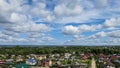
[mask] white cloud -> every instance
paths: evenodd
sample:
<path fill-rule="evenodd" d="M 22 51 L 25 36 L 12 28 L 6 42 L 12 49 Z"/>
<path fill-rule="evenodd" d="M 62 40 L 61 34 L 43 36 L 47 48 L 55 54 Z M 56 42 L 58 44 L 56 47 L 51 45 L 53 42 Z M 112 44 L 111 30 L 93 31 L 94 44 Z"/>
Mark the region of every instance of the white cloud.
<path fill-rule="evenodd" d="M 3 30 L 2 33 L 6 35 L 14 36 L 15 37 L 19 36 L 19 33 L 12 31 L 7 30 Z"/>
<path fill-rule="evenodd" d="M 30 28 L 31 26 L 30 31 L 32 31 L 35 32 L 33 31 L 40 32 L 46 32 L 51 30 L 51 28 L 44 24 L 32 24 L 31 23 Z"/>
<path fill-rule="evenodd" d="M 28 0 L 0 0 L 0 29 L 1 33 L 0 34 L 0 39 L 1 37 L 3 41 L 15 42 L 16 41 L 20 42 L 21 41 L 34 41 L 38 42 L 45 41 L 53 40 L 53 38 L 44 34 L 47 33 L 48 35 L 50 30 L 51 32 L 54 23 L 57 24 L 58 27 L 55 29 L 58 30 L 60 28 L 62 28 L 62 32 L 67 35 L 71 35 L 75 37 L 74 38 L 80 41 L 83 40 L 87 41 L 88 40 L 86 36 L 82 36 L 83 33 L 84 35 L 84 32 L 88 32 L 99 31 L 98 33 L 92 35 L 91 37 L 96 38 L 100 38 L 109 37 L 113 39 L 114 38 L 119 38 L 120 33 L 119 29 L 120 23 L 120 14 L 119 16 L 120 8 L 120 1 L 118 0 L 112 1 L 114 0 L 84 0 L 68 0 L 70 1 L 65 0 L 53 1 L 53 0 L 48 2 L 47 0 L 32 0 L 32 2 L 31 4 L 27 4 L 29 3 Z M 63 26 L 64 25 L 68 23 L 91 23 L 91 25 L 82 24 L 78 26 L 69 25 Z M 102 24 L 101 24 L 96 25 L 92 22 L 98 20 L 100 19 L 106 19 L 106 21 Z M 104 41 L 103 39 L 101 40 L 94 40 L 91 38 L 92 39 L 87 42 L 91 42 L 96 41 L 96 42 L 100 41 Z M 22 33 L 26 35 L 27 37 L 28 38 L 20 37 L 20 33 Z M 37 25 L 35 22 L 37 19 Z M 108 30 L 110 31 L 106 32 L 104 32 Z M 47 5 L 49 4 L 50 6 Z M 100 21 L 96 22 L 97 23 Z M 46 23 L 48 24 L 43 24 Z"/>
<path fill-rule="evenodd" d="M 42 41 L 50 41 L 54 40 L 54 38 L 47 36 L 46 37 L 42 37 Z"/>
<path fill-rule="evenodd" d="M 0 14 L 0 18 L 3 20 L 0 20 L 0 29 L 2 29 L 2 33 L 1 31 L 0 36 L 1 39 L 0 40 L 6 42 L 6 43 L 11 42 L 29 42 L 31 41 L 27 38 L 20 35 L 20 33 L 30 33 L 31 35 L 31 32 L 38 33 L 42 33 L 47 32 L 51 30 L 51 27 L 43 23 L 37 24 L 32 20 L 33 16 L 37 16 L 33 14 L 29 14 L 33 11 L 34 11 L 34 9 L 39 10 L 35 12 L 33 12 L 37 14 L 37 12 L 42 14 L 37 15 L 42 18 L 42 17 L 46 18 L 48 16 L 47 20 L 48 19 L 50 22 L 51 20 L 49 14 L 49 13 L 46 9 L 45 11 L 46 4 L 42 3 L 38 3 L 33 6 L 29 6 L 27 3 L 27 0 L 26 1 L 24 0 L 16 1 L 18 0 L 9 0 L 8 2 L 5 0 L 0 0 L 0 9 L 1 13 Z M 32 35 L 32 37 L 34 37 L 33 39 L 35 39 L 34 41 L 35 41 L 39 40 L 37 39 L 34 38 L 37 37 L 37 35 Z M 31 10 L 30 9 L 30 8 L 35 8 Z M 32 38 L 30 38 L 31 40 L 32 40 Z M 26 36 L 28 36 L 27 34 Z"/>
<path fill-rule="evenodd" d="M 9 21 L 13 23 L 9 24 L 9 27 L 5 27 L 8 29 L 12 31 L 12 30 L 18 32 L 47 32 L 51 30 L 51 27 L 47 26 L 49 25 L 43 24 L 36 24 L 33 20 L 32 22 L 31 17 L 18 13 L 11 13 L 10 20 Z M 3 27 L 4 27 L 4 26 L 3 25 Z"/>
<path fill-rule="evenodd" d="M 71 25 L 69 26 L 65 26 L 62 30 L 63 33 L 67 35 L 76 34 L 80 33 L 79 32 L 78 28 Z"/>
<path fill-rule="evenodd" d="M 110 0 L 92 0 L 94 1 L 85 0 L 87 1 L 77 0 L 74 1 L 72 0 L 69 1 L 62 1 L 57 5 L 55 6 L 53 14 L 54 12 L 55 16 L 54 14 L 55 18 L 56 19 L 52 22 L 61 23 L 62 21 L 62 24 L 67 23 L 72 23 L 70 22 L 79 23 L 84 23 L 89 21 L 89 23 L 92 19 L 94 19 L 92 20 L 101 18 L 103 19 L 107 19 L 113 17 L 118 17 L 120 16 L 116 14 L 112 11 L 116 11 L 119 12 L 118 8 L 120 7 L 114 7 L 114 9 L 111 5 L 111 4 L 114 5 L 110 2 L 114 2 Z M 117 1 L 113 1 L 117 4 L 113 4 L 118 6 L 118 2 Z M 101 11 L 102 10 L 104 11 Z"/>
<path fill-rule="evenodd" d="M 109 18 L 111 19 L 107 19 L 104 23 L 104 26 L 107 27 L 111 27 L 120 26 L 120 18 Z"/>
<path fill-rule="evenodd" d="M 96 8 L 104 8 L 108 6 L 109 1 L 107 0 L 95 0 L 95 4 Z"/>
<path fill-rule="evenodd" d="M 7 34 L 1 33 L 0 32 L 0 37 L 1 41 L 0 42 L 6 42 L 4 43 L 15 42 L 27 42 L 27 39 L 22 38 L 17 36 L 15 37 Z"/>
<path fill-rule="evenodd" d="M 76 5 L 72 7 L 72 8 L 64 4 L 62 4 L 55 6 L 55 7 L 54 11 L 56 15 L 63 16 L 63 15 L 66 16 L 72 16 L 81 14 L 81 13 L 83 9 L 80 5 Z"/>
<path fill-rule="evenodd" d="M 89 38 L 94 38 L 92 39 L 96 38 L 99 38 L 107 36 L 106 32 L 102 31 L 103 32 L 99 32 L 93 35 L 89 36 Z"/>
<path fill-rule="evenodd" d="M 34 16 L 43 18 L 44 20 L 44 16 L 45 17 L 50 14 L 49 11 L 48 11 L 44 9 L 38 8 L 40 7 L 36 7 L 34 8 L 30 11 Z"/>
<path fill-rule="evenodd" d="M 108 32 L 108 36 L 114 38 L 120 38 L 120 30 L 115 30 L 117 31 Z"/>
<path fill-rule="evenodd" d="M 45 36 L 47 36 L 43 33 L 35 32 L 37 33 L 33 32 L 31 33 L 27 33 L 27 36 L 30 38 L 39 38 Z"/>
<path fill-rule="evenodd" d="M 49 15 L 44 19 L 42 20 L 48 22 L 53 22 L 54 19 L 55 21 L 55 16 L 51 15 Z"/>
<path fill-rule="evenodd" d="M 113 30 L 115 31 L 106 32 L 102 31 L 97 33 L 90 36 L 88 37 L 91 38 L 101 38 L 105 37 L 108 38 L 106 37 L 116 38 L 120 38 L 120 30 Z"/>
<path fill-rule="evenodd" d="M 30 23 L 25 23 L 27 24 L 13 25 L 15 26 L 8 28 L 11 30 L 18 32 L 47 32 L 51 30 L 51 27 L 48 26 L 44 24 L 40 24 Z"/>
<path fill-rule="evenodd" d="M 82 34 L 78 35 L 75 35 L 72 40 L 66 41 L 65 44 L 67 42 L 69 44 L 79 44 L 80 43 L 86 45 L 90 45 L 88 44 L 95 45 L 100 45 L 98 44 L 103 45 L 111 45 L 115 44 L 118 45 L 120 41 L 120 30 L 118 30 L 114 31 L 106 32 L 102 31 L 97 33 L 89 36 L 83 36 Z M 71 41 L 72 41 L 72 42 L 71 43 Z"/>
<path fill-rule="evenodd" d="M 23 23 L 28 21 L 28 17 L 25 15 L 24 15 L 17 13 L 11 13 L 10 20 L 12 22 L 20 23 L 18 22 Z"/>
<path fill-rule="evenodd" d="M 77 26 L 67 25 L 69 26 L 65 26 L 62 30 L 63 33 L 67 35 L 70 35 L 79 34 L 83 32 L 92 31 L 96 31 L 97 29 L 101 29 L 101 25 L 81 25 Z"/>
<path fill-rule="evenodd" d="M 85 39 L 85 36 L 81 35 L 74 35 L 74 39 L 76 40 L 80 40 Z"/>
<path fill-rule="evenodd" d="M 86 22 L 91 21 L 92 17 L 93 19 L 96 18 L 102 18 L 106 17 L 106 16 L 102 16 L 102 13 L 107 13 L 105 12 L 109 13 L 114 10 L 116 10 L 118 11 L 118 7 L 117 10 L 116 7 L 112 8 L 111 7 L 111 0 L 110 1 L 106 0 L 95 0 L 91 1 L 87 0 L 86 1 L 78 0 L 74 0 L 76 1 L 71 0 L 67 1 L 61 0 L 53 7 L 54 9 L 51 11 L 49 11 L 46 7 L 48 3 L 46 2 L 48 1 L 41 1 L 35 0 L 35 1 L 33 0 L 33 1 L 32 5 L 28 5 L 27 3 L 29 2 L 26 0 L 19 0 L 21 1 L 13 0 L 9 0 L 9 2 L 8 2 L 5 0 L 1 0 L 0 3 L 1 3 L 0 6 L 1 7 L 0 10 L 2 15 L 6 15 L 4 16 L 9 19 L 9 15 L 14 12 L 22 13 L 28 15 L 32 16 L 33 17 L 37 17 L 41 19 L 38 21 L 50 22 L 55 23 L 53 22 L 60 23 L 68 23 L 73 22 L 82 23 Z M 112 15 L 116 16 L 116 14 L 111 13 L 111 15 L 107 15 L 107 19 L 108 18 L 111 18 Z M 113 1 L 117 4 L 113 4 L 118 6 L 119 5 L 118 1 Z M 107 8 L 103 8 L 105 7 L 107 6 Z M 100 11 L 102 10 L 104 9 L 104 11 Z M 53 2 L 54 4 L 54 1 Z M 100 9 L 101 8 L 103 9 Z"/>
<path fill-rule="evenodd" d="M 88 25 L 81 25 L 77 28 L 79 28 L 79 30 L 86 31 L 95 31 L 96 29 L 100 29 L 101 27 L 101 25 L 90 25 L 92 26 Z"/>

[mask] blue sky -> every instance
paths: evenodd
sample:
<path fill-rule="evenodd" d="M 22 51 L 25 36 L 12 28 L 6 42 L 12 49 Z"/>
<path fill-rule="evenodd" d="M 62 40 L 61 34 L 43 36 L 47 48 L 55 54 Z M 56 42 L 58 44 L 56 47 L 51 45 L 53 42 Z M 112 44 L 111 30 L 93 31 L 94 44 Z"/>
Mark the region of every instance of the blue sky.
<path fill-rule="evenodd" d="M 0 0 L 0 44 L 3 45 L 119 45 L 120 43 L 120 0 Z"/>

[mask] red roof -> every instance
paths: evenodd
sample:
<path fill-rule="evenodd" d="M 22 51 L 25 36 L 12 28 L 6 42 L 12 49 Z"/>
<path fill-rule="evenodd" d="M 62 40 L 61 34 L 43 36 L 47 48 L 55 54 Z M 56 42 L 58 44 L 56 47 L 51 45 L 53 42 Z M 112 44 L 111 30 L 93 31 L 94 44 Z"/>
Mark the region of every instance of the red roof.
<path fill-rule="evenodd" d="M 0 61 L 0 64 L 4 64 L 6 62 L 4 61 Z"/>
<path fill-rule="evenodd" d="M 117 55 L 112 55 L 109 57 L 113 59 L 117 58 Z"/>
<path fill-rule="evenodd" d="M 99 54 L 99 58 L 105 58 L 105 55 L 103 54 Z"/>

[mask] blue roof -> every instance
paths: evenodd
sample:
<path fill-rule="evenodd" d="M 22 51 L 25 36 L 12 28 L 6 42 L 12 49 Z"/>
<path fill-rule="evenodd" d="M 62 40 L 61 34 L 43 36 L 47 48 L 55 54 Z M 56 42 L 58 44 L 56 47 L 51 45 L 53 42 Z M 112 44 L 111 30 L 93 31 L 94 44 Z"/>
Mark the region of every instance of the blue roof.
<path fill-rule="evenodd" d="M 35 63 L 37 61 L 35 59 L 31 58 L 27 60 L 28 62 Z"/>

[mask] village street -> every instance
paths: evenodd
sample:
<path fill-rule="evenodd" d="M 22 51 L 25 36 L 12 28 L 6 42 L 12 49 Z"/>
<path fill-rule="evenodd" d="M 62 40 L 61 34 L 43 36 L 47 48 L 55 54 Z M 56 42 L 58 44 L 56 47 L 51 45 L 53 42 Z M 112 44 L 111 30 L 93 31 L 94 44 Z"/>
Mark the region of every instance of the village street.
<path fill-rule="evenodd" d="M 96 63 L 94 58 L 93 57 L 91 64 L 91 68 L 96 68 Z"/>

